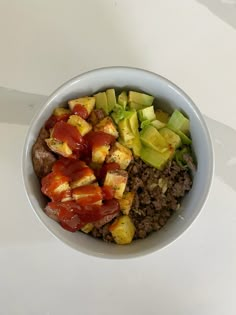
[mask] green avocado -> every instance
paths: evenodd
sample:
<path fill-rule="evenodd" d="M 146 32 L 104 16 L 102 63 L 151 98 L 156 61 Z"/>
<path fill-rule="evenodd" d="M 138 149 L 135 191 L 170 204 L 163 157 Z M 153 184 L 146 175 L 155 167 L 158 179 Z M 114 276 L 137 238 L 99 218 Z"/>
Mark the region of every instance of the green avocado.
<path fill-rule="evenodd" d="M 154 107 L 153 106 L 150 106 L 146 107 L 140 110 L 138 110 L 138 115 L 140 122 L 142 122 L 146 120 L 152 121 L 156 119 L 156 116 L 154 111 Z"/>
<path fill-rule="evenodd" d="M 102 92 L 98 93 L 94 95 L 95 97 L 95 105 L 97 109 L 103 109 L 106 114 L 109 114 L 109 111 L 107 97 L 106 92 Z"/>
<path fill-rule="evenodd" d="M 128 105 L 130 110 L 137 110 L 135 111 L 140 110 L 146 107 L 145 105 L 144 107 L 144 105 L 133 102 L 129 102 Z"/>
<path fill-rule="evenodd" d="M 152 121 L 151 122 L 150 124 L 155 127 L 155 128 L 159 130 L 160 129 L 164 127 L 165 127 L 166 124 L 157 119 L 156 119 Z"/>
<path fill-rule="evenodd" d="M 128 118 L 124 118 L 118 122 L 118 126 L 119 132 L 121 139 L 125 142 L 123 143 L 127 143 L 131 140 L 134 139 L 135 136 L 132 131 L 129 123 Z"/>
<path fill-rule="evenodd" d="M 113 89 L 110 89 L 106 90 L 107 101 L 108 103 L 108 108 L 109 112 L 111 112 L 115 106 L 116 104 L 116 99 L 115 90 Z"/>
<path fill-rule="evenodd" d="M 163 128 L 159 130 L 159 133 L 164 137 L 168 144 L 170 144 L 174 149 L 178 148 L 181 144 L 181 140 L 180 136 L 168 128 Z"/>
<path fill-rule="evenodd" d="M 140 133 L 140 139 L 142 143 L 146 146 L 151 148 L 161 153 L 167 151 L 169 147 L 168 144 L 168 143 L 165 139 L 159 132 L 156 128 L 150 125 L 147 125 Z"/>
<path fill-rule="evenodd" d="M 128 97 L 126 92 L 124 90 L 120 95 L 119 93 L 118 100 L 118 104 L 122 106 L 123 108 L 124 109 L 125 109 L 128 101 Z"/>
<path fill-rule="evenodd" d="M 140 156 L 140 152 L 142 145 L 139 136 L 139 131 L 138 129 L 139 127 L 137 115 L 137 112 L 129 112 L 129 116 L 128 114 L 127 117 L 123 119 L 118 122 L 118 127 L 120 135 L 120 142 L 124 145 L 133 150 L 134 155 L 136 156 Z"/>
<path fill-rule="evenodd" d="M 153 96 L 147 94 L 131 91 L 129 91 L 129 95 L 128 100 L 129 102 L 133 102 L 146 106 L 151 106 L 153 102 L 154 98 Z"/>
<path fill-rule="evenodd" d="M 163 123 L 167 124 L 169 120 L 170 117 L 168 113 L 163 111 L 159 109 L 158 108 L 155 112 L 156 116 L 156 119 L 162 122 Z"/>
<path fill-rule="evenodd" d="M 192 140 L 186 135 L 181 131 L 179 130 L 175 130 L 175 134 L 176 132 L 180 137 L 183 144 L 190 145 L 192 142 Z"/>
<path fill-rule="evenodd" d="M 131 132 L 135 135 L 138 135 L 139 133 L 138 129 L 139 127 L 138 119 L 137 114 L 137 112 L 135 111 L 133 112 L 129 112 L 131 113 L 127 119 L 128 119 L 128 121 L 130 128 Z"/>
<path fill-rule="evenodd" d="M 140 156 L 143 161 L 148 164 L 160 170 L 162 170 L 168 161 L 169 160 L 170 160 L 173 154 L 174 153 L 170 150 L 168 150 L 162 153 L 157 151 L 152 148 L 145 146 L 143 146 L 140 151 Z"/>
<path fill-rule="evenodd" d="M 180 111 L 176 110 L 172 113 L 172 114 L 168 122 L 167 127 L 175 131 L 176 130 L 178 130 L 186 134 L 189 132 L 190 124 L 189 119 L 184 116 Z"/>

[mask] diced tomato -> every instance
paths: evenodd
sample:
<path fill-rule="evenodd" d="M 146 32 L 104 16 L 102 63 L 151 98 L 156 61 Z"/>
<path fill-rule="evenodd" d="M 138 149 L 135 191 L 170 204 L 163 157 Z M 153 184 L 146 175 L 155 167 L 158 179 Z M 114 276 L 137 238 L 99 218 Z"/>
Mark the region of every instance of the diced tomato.
<path fill-rule="evenodd" d="M 45 124 L 45 128 L 49 130 L 49 129 L 53 128 L 56 123 L 60 121 L 62 121 L 66 122 L 68 119 L 70 115 L 71 114 L 64 114 L 59 116 L 53 115 L 51 115 L 48 120 L 47 120 Z"/>
<path fill-rule="evenodd" d="M 77 104 L 73 107 L 72 112 L 73 114 L 77 115 L 86 120 L 87 119 L 89 115 L 87 110 L 86 107 L 80 104 Z"/>
<path fill-rule="evenodd" d="M 95 147 L 99 147 L 105 145 L 109 145 L 115 141 L 115 137 L 107 133 L 100 131 L 92 131 L 85 135 L 85 139 L 87 140 L 89 148 L 91 149 Z"/>
<path fill-rule="evenodd" d="M 105 200 L 110 200 L 114 198 L 114 193 L 115 193 L 113 188 L 109 186 L 104 186 L 102 187 L 101 187 L 104 201 Z"/>
<path fill-rule="evenodd" d="M 83 142 L 83 138 L 80 133 L 76 127 L 66 123 L 67 122 L 61 121 L 60 121 L 56 123 L 53 129 L 52 136 L 54 138 L 60 141 L 65 142 L 67 143 L 69 147 L 73 150 L 79 150 L 84 141 Z"/>
<path fill-rule="evenodd" d="M 42 178 L 41 182 L 42 186 L 41 187 L 41 191 L 53 201 L 60 201 L 66 198 L 72 197 L 71 196 L 71 189 L 67 188 L 63 190 L 58 190 L 59 187 L 64 184 L 68 184 L 69 180 L 69 177 L 55 174 L 52 172 Z"/>
<path fill-rule="evenodd" d="M 106 175 L 107 172 L 110 171 L 115 170 L 113 171 L 118 170 L 120 169 L 120 165 L 118 163 L 112 162 L 114 163 L 104 163 L 100 171 L 99 175 L 99 179 L 104 179 Z"/>

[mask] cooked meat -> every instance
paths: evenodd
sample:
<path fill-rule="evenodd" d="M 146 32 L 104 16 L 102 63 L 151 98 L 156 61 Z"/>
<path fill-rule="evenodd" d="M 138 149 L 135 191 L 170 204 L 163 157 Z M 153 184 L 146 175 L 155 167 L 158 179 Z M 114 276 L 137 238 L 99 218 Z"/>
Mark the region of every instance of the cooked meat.
<path fill-rule="evenodd" d="M 192 156 L 188 153 L 185 153 L 183 156 L 183 158 L 190 170 L 194 172 L 195 170 L 196 172 L 196 167 L 193 160 Z"/>
<path fill-rule="evenodd" d="M 107 215 L 105 217 L 100 220 L 93 223 L 96 228 L 99 228 L 112 220 L 119 214 L 117 213 L 113 214 Z"/>
<path fill-rule="evenodd" d="M 135 158 L 130 164 L 127 170 L 129 175 L 126 190 L 135 192 L 134 200 L 129 214 L 136 228 L 134 239 L 146 238 L 151 232 L 160 230 L 166 223 L 169 218 L 178 208 L 182 198 L 191 189 L 192 183 L 192 179 L 189 171 L 181 167 L 174 161 L 170 162 L 163 171 L 158 170 L 145 164 L 141 159 Z M 111 233 L 107 229 L 106 225 L 99 228 L 94 228 L 91 234 L 95 237 L 101 238 L 107 241 L 113 241 Z"/>
<path fill-rule="evenodd" d="M 48 174 L 51 171 L 53 163 L 57 160 L 55 156 L 50 150 L 47 145 L 45 141 L 46 138 L 49 138 L 49 131 L 48 131 L 43 127 L 40 131 L 39 135 L 32 149 L 32 158 L 34 170 L 36 174 L 39 178 L 41 178 Z"/>
<path fill-rule="evenodd" d="M 106 117 L 106 115 L 104 111 L 102 110 L 104 109 L 94 109 L 91 113 L 88 118 L 88 122 L 92 124 L 92 125 L 96 125 L 98 123 L 105 117 Z"/>
<path fill-rule="evenodd" d="M 127 189 L 130 191 L 136 191 L 136 196 L 132 208 L 129 214 L 133 220 L 136 228 L 135 238 L 144 238 L 153 231 L 159 230 L 163 226 L 178 207 L 182 197 L 191 189 L 192 183 L 192 179 L 188 170 L 180 168 L 175 161 L 170 162 L 163 171 L 158 170 L 145 164 L 141 159 L 135 159 L 128 168 L 129 180 L 128 178 Z"/>
<path fill-rule="evenodd" d="M 48 205 L 45 207 L 45 213 L 52 219 L 58 222 L 59 222 L 58 215 L 58 211 L 53 209 Z"/>

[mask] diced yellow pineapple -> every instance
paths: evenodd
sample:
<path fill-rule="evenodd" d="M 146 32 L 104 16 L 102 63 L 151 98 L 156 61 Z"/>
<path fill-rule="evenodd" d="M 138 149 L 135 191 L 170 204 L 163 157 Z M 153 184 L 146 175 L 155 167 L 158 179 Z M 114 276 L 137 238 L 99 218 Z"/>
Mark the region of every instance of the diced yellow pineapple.
<path fill-rule="evenodd" d="M 93 147 L 92 150 L 92 161 L 93 163 L 97 163 L 102 164 L 105 160 L 106 157 L 109 152 L 110 146 L 108 145 L 104 145 L 97 147 Z"/>
<path fill-rule="evenodd" d="M 121 169 L 126 169 L 132 159 L 132 151 L 124 146 L 118 142 L 115 142 L 110 151 L 108 156 L 106 158 L 106 162 L 108 163 L 112 163 L 114 162 L 119 164 Z"/>
<path fill-rule="evenodd" d="M 122 198 L 126 185 L 128 177 L 128 173 L 126 171 L 122 170 L 117 170 L 115 171 L 108 171 L 105 178 L 104 185 L 104 186 L 108 186 L 112 187 L 115 192 L 114 195 L 115 198 L 120 199 Z"/>
<path fill-rule="evenodd" d="M 91 232 L 92 228 L 93 230 L 94 225 L 91 223 L 87 223 L 82 229 L 81 227 L 81 231 L 82 231 L 87 234 L 87 233 Z"/>
<path fill-rule="evenodd" d="M 81 98 L 70 100 L 68 102 L 70 109 L 73 110 L 74 106 L 78 104 L 82 105 L 83 106 L 87 109 L 89 115 L 93 109 L 95 105 L 95 97 L 81 97 Z"/>
<path fill-rule="evenodd" d="M 64 182 L 64 183 L 58 186 L 54 191 L 56 193 L 60 193 L 66 190 L 69 190 L 70 188 L 70 186 L 68 182 Z"/>
<path fill-rule="evenodd" d="M 133 192 L 126 192 L 128 193 L 124 193 L 122 199 L 119 199 L 120 210 L 121 210 L 123 214 L 128 215 L 130 210 L 132 206 L 133 201 L 135 193 Z"/>
<path fill-rule="evenodd" d="M 52 151 L 65 157 L 69 157 L 72 153 L 72 151 L 69 146 L 68 146 L 66 142 L 62 142 L 57 140 L 53 138 L 52 138 L 45 139 L 45 140 L 48 146 Z"/>
<path fill-rule="evenodd" d="M 93 185 L 88 185 L 84 186 L 78 187 L 72 190 L 72 195 L 73 199 L 77 201 L 80 205 L 91 204 L 96 204 L 101 205 L 103 197 L 101 187 Z"/>
<path fill-rule="evenodd" d="M 122 245 L 131 243 L 135 233 L 135 227 L 130 217 L 126 215 L 123 215 L 116 219 L 109 228 L 109 230 L 111 233 L 116 243 Z"/>
<path fill-rule="evenodd" d="M 68 109 L 62 107 L 58 107 L 54 109 L 53 114 L 53 115 L 58 116 L 59 116 L 63 115 L 68 114 L 70 115 L 71 113 L 72 112 Z"/>
<path fill-rule="evenodd" d="M 72 115 L 68 118 L 70 119 L 66 122 L 69 124 L 76 127 L 82 136 L 83 136 L 88 133 L 92 129 L 92 125 L 90 124 L 85 120 L 79 116 L 77 115 Z"/>
<path fill-rule="evenodd" d="M 86 185 L 89 185 L 95 182 L 96 178 L 93 172 L 90 168 L 86 167 L 80 172 L 84 172 L 83 173 L 80 178 L 75 180 L 70 183 L 71 188 L 74 189 L 74 188 Z"/>
<path fill-rule="evenodd" d="M 116 139 L 119 135 L 118 132 L 114 123 L 112 119 L 108 116 L 103 119 L 97 124 L 94 127 L 94 131 L 102 131 L 111 135 L 115 137 Z"/>
<path fill-rule="evenodd" d="M 83 185 L 82 189 L 76 189 L 72 190 L 72 196 L 74 200 L 76 200 L 88 198 L 95 195 L 97 196 L 99 200 L 91 202 L 90 204 L 97 205 L 102 205 L 102 192 L 100 187 L 98 183 L 97 182 L 93 182 L 95 183 Z M 86 187 L 90 187 L 88 191 Z M 94 189 L 91 188 L 94 186 Z M 84 190 L 83 188 L 85 188 L 85 192 Z"/>
<path fill-rule="evenodd" d="M 71 197 L 66 197 L 62 199 L 61 202 L 64 202 L 73 200 L 73 198 Z"/>

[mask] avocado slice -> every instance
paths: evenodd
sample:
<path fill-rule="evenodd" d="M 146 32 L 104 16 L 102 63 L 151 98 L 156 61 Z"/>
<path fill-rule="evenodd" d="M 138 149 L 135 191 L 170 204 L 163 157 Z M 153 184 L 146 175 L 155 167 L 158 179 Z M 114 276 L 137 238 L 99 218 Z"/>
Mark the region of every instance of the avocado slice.
<path fill-rule="evenodd" d="M 123 143 L 127 143 L 131 140 L 134 139 L 135 136 L 132 131 L 131 131 L 129 122 L 127 118 L 124 118 L 118 122 L 118 127 L 121 139 L 125 142 Z"/>
<path fill-rule="evenodd" d="M 109 114 L 109 111 L 107 97 L 106 92 L 101 92 L 99 93 L 98 93 L 94 95 L 95 97 L 96 102 L 95 105 L 97 109 L 103 109 L 106 114 Z"/>
<path fill-rule="evenodd" d="M 115 89 L 109 89 L 107 90 L 106 91 L 107 100 L 108 104 L 108 108 L 109 112 L 111 112 L 115 106 L 116 104 L 116 100 Z"/>
<path fill-rule="evenodd" d="M 155 112 L 156 116 L 156 119 L 162 122 L 163 123 L 167 124 L 169 120 L 170 117 L 168 113 L 163 111 L 159 109 L 158 108 Z"/>
<path fill-rule="evenodd" d="M 162 136 L 156 128 L 150 125 L 147 125 L 140 133 L 140 139 L 142 143 L 146 146 L 158 151 L 159 152 L 164 152 L 168 150 L 168 144 L 164 137 Z"/>
<path fill-rule="evenodd" d="M 127 117 L 123 119 L 118 122 L 118 127 L 120 135 L 119 142 L 124 145 L 133 150 L 134 155 L 136 156 L 140 156 L 140 152 L 142 145 L 139 136 L 139 132 L 138 127 L 139 127 L 137 115 L 137 112 L 125 112 L 130 114 Z"/>
<path fill-rule="evenodd" d="M 132 149 L 134 155 L 139 157 L 140 155 L 140 151 L 141 153 L 142 146 L 139 136 L 135 136 L 134 138 L 127 141 L 125 141 L 120 137 L 118 140 L 118 142 L 124 146 L 125 146 L 130 149 Z"/>
<path fill-rule="evenodd" d="M 166 125 L 166 124 L 157 119 L 156 119 L 152 121 L 151 122 L 150 124 L 155 127 L 155 128 L 159 130 L 160 129 L 165 127 Z"/>
<path fill-rule="evenodd" d="M 164 151 L 166 152 L 161 153 L 157 151 L 152 148 L 145 146 L 143 146 L 140 151 L 140 156 L 143 161 L 148 164 L 160 170 L 162 170 L 168 161 L 169 160 L 170 160 L 173 155 L 173 152 L 170 150 Z"/>
<path fill-rule="evenodd" d="M 134 135 L 139 135 L 139 129 L 138 131 L 139 125 L 138 120 L 137 113 L 135 110 L 134 112 L 130 112 L 130 114 L 128 118 L 127 117 L 128 121 L 129 124 L 130 128 L 130 129 Z"/>
<path fill-rule="evenodd" d="M 175 134 L 176 132 L 180 137 L 183 144 L 190 145 L 192 142 L 192 140 L 186 135 L 181 131 L 179 130 L 175 130 Z"/>
<path fill-rule="evenodd" d="M 168 122 L 167 127 L 168 127 L 173 130 L 178 130 L 186 134 L 189 132 L 190 124 L 189 119 L 184 116 L 180 111 L 176 110 L 172 113 L 172 114 Z"/>
<path fill-rule="evenodd" d="M 144 105 L 133 102 L 129 102 L 128 105 L 130 110 L 137 110 L 135 111 L 142 109 L 146 107 L 145 105 L 144 107 Z"/>
<path fill-rule="evenodd" d="M 140 122 L 142 122 L 146 120 L 148 120 L 152 121 L 156 119 L 156 116 L 154 111 L 154 107 L 153 106 L 149 106 L 147 107 L 142 109 L 138 111 L 138 115 Z"/>
<path fill-rule="evenodd" d="M 135 137 L 132 141 L 131 147 L 133 151 L 134 155 L 139 157 L 141 153 L 142 146 L 139 136 L 135 136 Z"/>
<path fill-rule="evenodd" d="M 159 130 L 159 133 L 164 137 L 168 144 L 170 144 L 174 149 L 178 148 L 181 144 L 181 140 L 180 136 L 168 128 L 163 128 Z"/>
<path fill-rule="evenodd" d="M 118 100 L 118 104 L 121 105 L 125 110 L 128 101 L 128 97 L 126 92 L 124 90 L 120 95 L 119 93 Z"/>
<path fill-rule="evenodd" d="M 147 94 L 131 91 L 129 91 L 129 95 L 128 100 L 129 102 L 133 102 L 144 105 L 145 106 L 151 106 L 153 102 L 154 98 L 153 96 Z"/>

